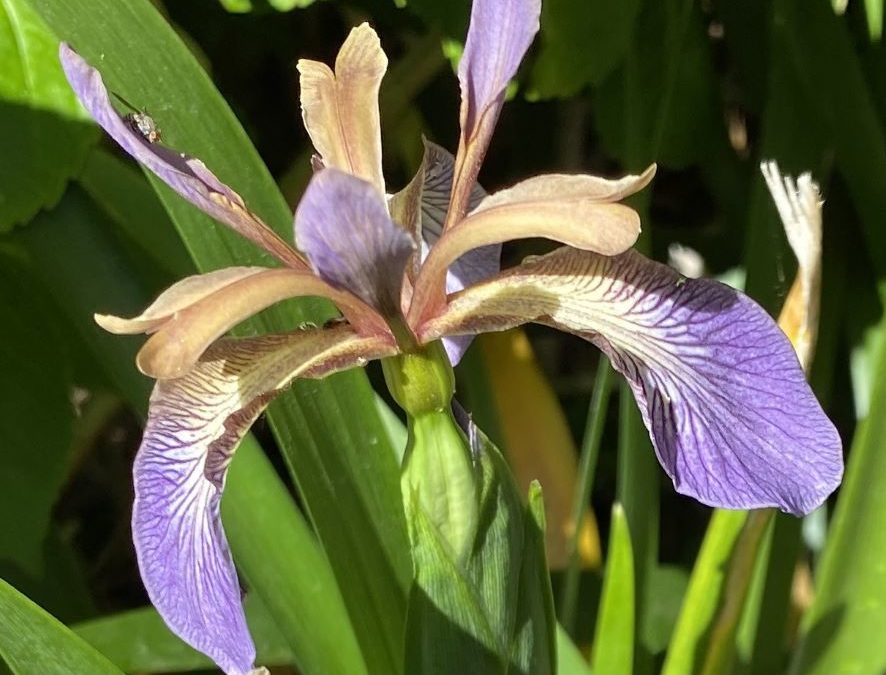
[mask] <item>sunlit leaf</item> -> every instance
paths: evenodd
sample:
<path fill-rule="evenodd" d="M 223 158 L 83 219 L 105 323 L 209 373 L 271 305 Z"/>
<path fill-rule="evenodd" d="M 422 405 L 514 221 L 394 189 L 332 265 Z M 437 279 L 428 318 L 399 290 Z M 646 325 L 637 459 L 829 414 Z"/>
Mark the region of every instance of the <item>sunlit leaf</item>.
<path fill-rule="evenodd" d="M 69 675 L 73 673 L 89 673 L 93 675 L 123 675 L 121 671 L 102 655 L 54 618 L 6 583 L 0 579 L 0 613 L 3 617 L 0 627 L 0 658 L 5 659 L 7 664 L 15 675 Z"/>
<path fill-rule="evenodd" d="M 39 209 L 53 205 L 60 197 L 68 180 L 78 172 L 91 145 L 97 137 L 95 130 L 88 124 L 61 71 L 57 57 L 57 41 L 43 21 L 26 0 L 6 0 L 0 7 L 0 156 L 5 158 L 0 168 L 0 231 L 8 230 L 12 225 L 28 221 Z"/>
<path fill-rule="evenodd" d="M 635 619 L 634 612 L 634 596 L 635 590 L 632 547 L 628 523 L 623 510 L 619 504 L 615 504 L 612 511 L 611 530 L 603 585 L 593 646 L 592 665 L 594 671 L 614 675 L 630 675 L 633 671 Z"/>
<path fill-rule="evenodd" d="M 124 671 L 146 673 L 208 669 L 213 665 L 209 659 L 184 643 L 169 630 L 155 609 L 150 606 L 88 621 L 72 626 L 74 632 Z M 256 597 L 248 597 L 245 603 L 247 621 L 256 644 L 258 662 L 267 665 L 283 665 L 295 663 L 291 649 L 279 631 L 268 611 Z"/>
<path fill-rule="evenodd" d="M 876 363 L 876 377 L 868 416 L 858 429 L 851 449 L 845 478 L 817 578 L 815 599 L 804 621 L 803 639 L 790 669 L 791 675 L 822 675 L 840 672 L 879 673 L 886 669 L 886 643 L 882 638 L 882 626 L 886 624 L 886 578 L 882 561 L 886 553 L 886 529 L 882 525 L 882 514 L 886 508 L 886 455 L 883 451 L 883 439 L 886 435 L 886 343 L 881 343 Z"/>

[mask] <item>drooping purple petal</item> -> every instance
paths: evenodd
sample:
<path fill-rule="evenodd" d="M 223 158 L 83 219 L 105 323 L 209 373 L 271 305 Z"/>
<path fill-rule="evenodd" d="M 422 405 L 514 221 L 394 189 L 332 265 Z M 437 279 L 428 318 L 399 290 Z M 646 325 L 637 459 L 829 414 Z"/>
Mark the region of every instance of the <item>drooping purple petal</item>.
<path fill-rule="evenodd" d="M 540 0 L 473 0 L 470 23 L 464 50 L 458 71 L 462 95 L 462 126 L 466 137 L 471 138 L 480 118 L 491 110 L 493 118 L 497 116 L 507 85 L 516 72 L 522 59 L 539 28 Z"/>
<path fill-rule="evenodd" d="M 412 238 L 402 229 L 393 223 L 386 209 L 382 196 L 370 183 L 335 169 L 329 168 L 314 174 L 295 213 L 295 236 L 297 245 L 307 256 L 315 272 L 329 284 L 349 291 L 386 315 L 398 312 L 400 293 L 405 267 L 414 250 Z"/>
<path fill-rule="evenodd" d="M 306 265 L 299 255 L 254 214 L 249 211 L 240 195 L 224 184 L 199 160 L 174 151 L 146 138 L 115 111 L 99 72 L 93 68 L 68 45 L 61 42 L 59 50 L 60 60 L 68 81 L 80 101 L 94 119 L 128 154 L 155 174 L 181 196 L 215 219 L 228 225 L 238 233 L 255 243 L 287 265 L 303 269 Z"/>
<path fill-rule="evenodd" d="M 454 157 L 443 148 L 425 140 L 424 179 L 421 202 L 422 262 L 442 234 L 452 186 L 454 166 Z M 452 294 L 492 276 L 500 271 L 501 244 L 494 244 L 471 250 L 451 264 L 446 275 L 446 293 Z M 472 336 L 459 336 L 443 339 L 444 346 L 452 364 L 457 364 L 472 341 Z M 480 185 L 475 183 L 469 202 L 469 209 L 473 210 L 487 195 Z"/>
<path fill-rule="evenodd" d="M 253 667 L 255 651 L 242 611 L 240 586 L 220 519 L 219 509 L 226 473 L 237 443 L 274 396 L 295 376 L 318 377 L 394 352 L 390 341 L 357 336 L 347 325 L 334 328 L 238 340 L 228 339 L 214 344 L 187 375 L 179 379 L 158 381 L 152 394 L 145 434 L 133 468 L 135 491 L 132 522 L 134 542 L 142 579 L 153 604 L 172 630 L 188 644 L 208 655 L 229 675 L 246 675 Z"/>
<path fill-rule="evenodd" d="M 602 348 L 630 383 L 660 461 L 678 491 L 713 506 L 744 509 L 774 506 L 792 514 L 804 514 L 819 506 L 840 482 L 843 467 L 840 438 L 810 390 L 790 342 L 767 314 L 748 297 L 716 281 L 684 279 L 677 272 L 631 251 L 612 257 L 564 247 L 551 254 L 527 262 L 456 296 L 443 314 L 416 329 L 420 339 L 429 340 L 445 335 L 499 330 L 535 320 L 580 335 Z"/>

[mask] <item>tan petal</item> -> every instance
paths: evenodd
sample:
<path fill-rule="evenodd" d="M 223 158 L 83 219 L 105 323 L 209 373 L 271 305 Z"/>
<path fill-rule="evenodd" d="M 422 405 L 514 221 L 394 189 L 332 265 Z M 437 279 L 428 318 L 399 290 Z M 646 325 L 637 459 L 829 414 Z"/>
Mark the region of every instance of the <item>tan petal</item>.
<path fill-rule="evenodd" d="M 589 177 L 563 176 L 540 176 L 521 183 L 505 191 L 488 197 L 461 223 L 445 231 L 424 262 L 416 285 L 408 317 L 413 325 L 440 311 L 445 303 L 445 275 L 450 265 L 468 251 L 484 246 L 521 238 L 541 237 L 567 244 L 576 248 L 611 255 L 621 253 L 634 244 L 640 232 L 640 221 L 637 212 L 625 205 L 599 200 L 601 194 L 617 194 L 629 185 L 642 186 L 652 177 L 651 169 L 641 176 L 628 178 L 621 187 L 604 190 L 598 179 L 582 180 Z M 563 192 L 557 193 L 557 184 L 563 188 Z M 585 190 L 579 190 L 580 184 L 584 184 Z"/>
<path fill-rule="evenodd" d="M 312 274 L 289 269 L 233 268 L 186 279 L 169 289 L 140 316 L 132 319 L 105 316 L 97 317 L 99 324 L 115 332 L 155 332 L 137 355 L 137 365 L 144 374 L 160 379 L 175 378 L 187 371 L 213 342 L 234 326 L 269 306 L 287 298 L 303 296 L 319 296 L 331 299 L 359 333 L 393 340 L 383 319 L 364 303 L 347 292 L 333 288 Z"/>
<path fill-rule="evenodd" d="M 156 300 L 138 316 L 128 319 L 110 315 L 95 314 L 95 320 L 103 329 L 115 334 L 127 334 L 152 333 L 169 320 L 172 315 L 193 305 L 229 285 L 268 270 L 262 267 L 230 267 L 203 274 L 190 276 L 176 283 L 158 296 Z"/>
<path fill-rule="evenodd" d="M 818 330 L 820 303 L 822 221 L 822 203 L 818 187 L 808 173 L 802 174 L 796 182 L 790 177 L 782 177 L 776 162 L 763 162 L 761 169 L 782 221 L 790 244 L 798 260 L 798 272 L 779 316 L 779 325 L 792 341 L 803 368 L 808 373 L 812 363 Z"/>
<path fill-rule="evenodd" d="M 644 188 L 650 183 L 656 172 L 656 167 L 653 163 L 641 175 L 629 175 L 619 179 L 612 180 L 590 175 L 572 174 L 544 174 L 527 179 L 487 197 L 478 205 L 471 215 L 489 209 L 510 204 L 537 202 L 613 202 L 620 201 Z"/>
<path fill-rule="evenodd" d="M 334 72 L 325 64 L 308 60 L 300 60 L 297 67 L 300 75 L 302 113 L 305 127 L 325 166 L 337 168 L 370 182 L 384 195 L 384 189 L 378 97 L 379 87 L 388 62 L 375 31 L 365 22 L 352 30 L 338 54 Z"/>

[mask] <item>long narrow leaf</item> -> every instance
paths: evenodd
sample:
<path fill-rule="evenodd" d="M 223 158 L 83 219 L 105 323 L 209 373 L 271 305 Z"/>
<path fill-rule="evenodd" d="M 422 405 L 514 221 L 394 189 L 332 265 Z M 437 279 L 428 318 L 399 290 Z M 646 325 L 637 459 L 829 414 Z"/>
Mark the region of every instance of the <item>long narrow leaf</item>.
<path fill-rule="evenodd" d="M 592 665 L 595 672 L 610 675 L 631 675 L 634 671 L 633 667 L 635 622 L 634 609 L 634 595 L 635 591 L 632 548 L 628 522 L 620 505 L 615 504 L 612 513 L 610 540 L 594 643 L 594 648 Z"/>
<path fill-rule="evenodd" d="M 0 659 L 4 659 L 15 675 L 69 675 L 73 673 L 88 673 L 92 675 L 123 675 L 121 671 L 103 656 L 62 624 L 5 582 L 0 580 L 0 640 Z"/>
<path fill-rule="evenodd" d="M 869 414 L 858 430 L 849 455 L 849 463 L 818 576 L 815 600 L 804 622 L 804 636 L 790 671 L 792 675 L 822 675 L 841 672 L 882 673 L 886 668 L 886 643 L 883 639 L 883 628 L 886 624 L 886 577 L 883 560 L 886 555 L 886 530 L 883 526 L 882 515 L 886 510 L 886 454 L 883 450 L 883 440 L 886 436 L 886 342 L 881 342 L 879 351 Z M 885 317 L 880 328 L 886 328 Z"/>

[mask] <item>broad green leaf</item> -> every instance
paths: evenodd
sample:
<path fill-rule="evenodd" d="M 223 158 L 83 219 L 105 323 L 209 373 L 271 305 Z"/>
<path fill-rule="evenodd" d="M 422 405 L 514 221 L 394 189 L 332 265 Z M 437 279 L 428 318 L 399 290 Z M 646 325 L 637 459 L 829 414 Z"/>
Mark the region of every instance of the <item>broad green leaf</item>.
<path fill-rule="evenodd" d="M 518 673 L 546 674 L 553 675 L 557 670 L 557 623 L 555 617 L 550 577 L 546 560 L 546 536 L 545 508 L 541 485 L 536 481 L 529 485 L 527 503 L 524 519 L 524 549 L 522 553 L 522 566 L 520 572 L 520 592 L 517 608 L 516 625 L 512 645 L 510 669 Z"/>
<path fill-rule="evenodd" d="M 407 627 L 405 672 L 425 674 L 463 672 L 505 672 L 542 674 L 554 672 L 555 639 L 552 603 L 544 560 L 543 529 L 540 493 L 537 488 L 531 492 L 529 508 L 523 506 L 503 458 L 481 431 L 477 430 L 478 450 L 476 463 L 480 488 L 479 529 L 470 555 L 464 563 L 457 561 L 448 545 L 420 508 L 410 509 L 415 514 L 410 523 L 416 578 L 410 597 Z"/>
<path fill-rule="evenodd" d="M 9 230 L 13 225 L 26 222 L 40 209 L 54 204 L 60 197 L 68 180 L 78 172 L 87 152 L 97 135 L 86 121 L 81 110 L 67 84 L 57 59 L 57 41 L 40 17 L 25 0 L 5 0 L 0 6 L 0 154 L 4 159 L 0 169 L 0 232 Z"/>
<path fill-rule="evenodd" d="M 883 526 L 882 515 L 886 509 L 886 454 L 883 450 L 883 440 L 886 436 L 886 343 L 881 342 L 877 363 L 870 412 L 857 431 L 850 451 L 846 475 L 817 577 L 815 601 L 804 619 L 804 636 L 790 668 L 791 675 L 822 675 L 834 673 L 880 673 L 886 670 L 886 643 L 883 639 L 883 627 L 886 623 L 886 570 L 883 560 L 886 555 L 886 530 Z"/>
<path fill-rule="evenodd" d="M 232 465 L 222 506 L 222 516 L 229 533 L 232 551 L 246 579 L 285 635 L 293 653 L 293 661 L 303 673 L 320 675 L 339 672 L 360 675 L 367 672 L 342 596 L 328 562 L 306 523 L 254 438 L 250 436 L 242 441 Z"/>
<path fill-rule="evenodd" d="M 11 561 L 36 578 L 43 574 L 43 546 L 50 522 L 50 513 L 68 468 L 74 412 L 70 397 L 73 386 L 61 323 L 56 316 L 54 305 L 26 262 L 0 248 L 0 315 L 2 319 L 3 347 L 0 352 L 0 450 L 0 560 Z"/>
<path fill-rule="evenodd" d="M 595 672 L 617 675 L 629 675 L 633 673 L 635 622 L 635 592 L 633 555 L 628 521 L 622 507 L 616 503 L 612 511 L 610 538 L 603 585 L 593 646 L 592 667 Z"/>
<path fill-rule="evenodd" d="M 532 67 L 527 97 L 540 99 L 572 96 L 589 84 L 597 84 L 620 63 L 631 43 L 635 20 L 642 4 L 639 0 L 612 3 L 605 0 L 546 0 L 542 5 L 542 12 L 538 55 Z"/>
<path fill-rule="evenodd" d="M 4 618 L 0 623 L 0 658 L 4 659 L 14 675 L 69 675 L 73 673 L 88 673 L 92 675 L 123 675 L 121 671 L 103 656 L 54 618 L 6 583 L 0 579 L 0 614 Z"/>
<path fill-rule="evenodd" d="M 95 149 L 88 157 L 82 173 L 78 178 L 79 182 L 90 196 L 115 223 L 123 234 L 136 245 L 143 257 L 149 257 L 148 264 L 161 269 L 175 279 L 194 274 L 194 266 L 165 209 L 154 191 L 141 173 L 118 157 L 104 149 Z"/>
<path fill-rule="evenodd" d="M 253 439 L 246 437 L 231 467 L 222 507 L 229 542 L 253 594 L 261 596 L 293 653 L 292 661 L 300 665 L 304 673 L 364 672 L 365 665 L 355 642 L 353 630 L 328 563 L 305 521 L 292 502 L 288 491 L 270 467 Z M 133 276 L 115 238 L 108 233 L 116 227 L 80 189 L 73 186 L 55 209 L 39 216 L 32 226 L 14 233 L 26 243 L 46 283 L 108 376 L 138 413 L 144 417 L 151 383 L 131 367 L 138 340 L 123 340 L 100 331 L 90 316 L 108 298 L 122 306 L 142 307 L 149 299 L 145 290 Z"/>
<path fill-rule="evenodd" d="M 406 590 L 411 574 L 396 460 L 375 407 L 374 397 L 363 372 L 353 371 L 319 382 L 299 383 L 271 406 L 268 416 L 339 583 L 354 626 L 361 627 L 358 635 L 370 672 L 397 673 L 400 667 Z M 247 204 L 283 236 L 291 238 L 291 213 L 233 114 L 181 40 L 147 0 L 120 3 L 113 0 L 34 0 L 34 4 L 62 37 L 76 45 L 83 57 L 101 66 L 108 87 L 136 105 L 149 109 L 162 130 L 165 144 L 198 157 L 243 196 Z M 269 256 L 258 254 L 252 245 L 223 230 L 154 179 L 155 186 L 201 271 L 237 264 L 268 264 Z M 298 302 L 276 307 L 244 325 L 240 332 L 257 333 L 285 330 L 306 320 L 320 321 L 329 316 L 329 306 L 316 302 Z"/>
<path fill-rule="evenodd" d="M 145 607 L 84 622 L 71 627 L 73 632 L 105 656 L 124 672 L 161 673 L 213 668 L 212 662 L 204 655 L 191 648 L 171 632 L 153 607 Z M 268 666 L 292 664 L 295 660 L 291 649 L 281 634 L 269 612 L 255 596 L 248 596 L 244 603 L 249 627 L 256 644 L 257 662 Z"/>

